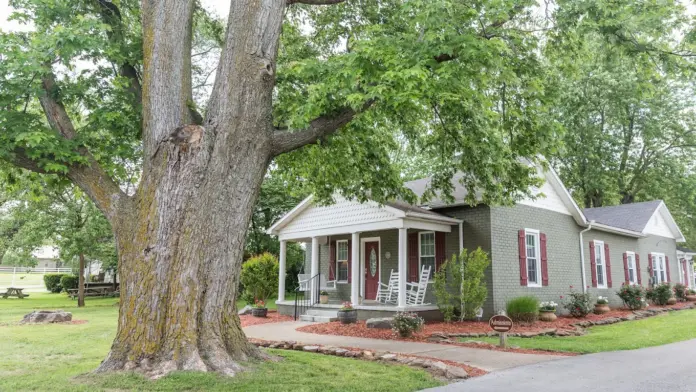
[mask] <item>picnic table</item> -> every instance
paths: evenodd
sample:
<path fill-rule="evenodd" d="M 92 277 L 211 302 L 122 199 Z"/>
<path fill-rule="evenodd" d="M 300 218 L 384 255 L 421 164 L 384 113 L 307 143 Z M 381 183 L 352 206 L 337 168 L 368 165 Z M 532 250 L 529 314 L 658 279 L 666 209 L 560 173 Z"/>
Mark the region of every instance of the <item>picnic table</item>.
<path fill-rule="evenodd" d="M 85 287 L 84 292 L 84 297 L 91 297 L 100 296 L 105 297 L 112 294 L 113 290 L 108 287 Z M 67 291 L 69 296 L 73 299 L 78 298 L 78 289 L 68 289 Z"/>
<path fill-rule="evenodd" d="M 29 296 L 29 294 L 25 294 L 22 292 L 24 288 L 21 288 L 9 287 L 6 292 L 0 294 L 4 300 L 10 297 L 17 297 L 20 299 L 22 299 Z"/>

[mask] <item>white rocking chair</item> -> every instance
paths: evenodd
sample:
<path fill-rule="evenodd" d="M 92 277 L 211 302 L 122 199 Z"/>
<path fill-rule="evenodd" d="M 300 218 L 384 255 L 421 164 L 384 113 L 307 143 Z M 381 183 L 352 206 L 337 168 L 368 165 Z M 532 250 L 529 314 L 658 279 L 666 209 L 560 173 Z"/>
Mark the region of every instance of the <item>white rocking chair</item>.
<path fill-rule="evenodd" d="M 381 303 L 388 304 L 398 304 L 398 291 L 399 293 L 398 284 L 399 274 L 392 269 L 390 275 L 388 285 L 378 281 L 378 290 L 376 296 L 376 301 Z"/>
<path fill-rule="evenodd" d="M 421 271 L 420 278 L 419 282 L 415 283 L 407 282 L 407 305 L 414 306 L 425 305 L 429 305 L 424 302 L 431 270 L 431 266 L 423 266 Z"/>

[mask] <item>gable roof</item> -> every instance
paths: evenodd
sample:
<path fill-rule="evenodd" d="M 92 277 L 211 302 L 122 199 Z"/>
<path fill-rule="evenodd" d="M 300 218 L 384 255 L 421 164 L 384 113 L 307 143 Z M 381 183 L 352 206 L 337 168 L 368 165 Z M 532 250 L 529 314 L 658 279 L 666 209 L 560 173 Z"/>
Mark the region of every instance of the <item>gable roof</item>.
<path fill-rule="evenodd" d="M 525 204 L 564 213 L 572 216 L 578 225 L 584 226 L 588 223 L 578 206 L 553 169 L 549 168 L 545 170 L 539 165 L 535 165 L 540 178 L 545 182 L 542 188 L 534 189 L 532 193 L 538 197 L 536 200 L 526 199 L 519 201 L 518 204 Z M 439 196 L 439 192 L 435 192 L 435 196 L 421 206 L 430 209 L 434 209 L 469 204 L 465 201 L 469 194 L 468 190 L 460 181 L 465 175 L 461 172 L 456 172 L 451 181 L 453 189 L 452 192 L 453 202 L 449 203 L 445 201 Z M 426 177 L 404 183 L 404 186 L 411 189 L 420 199 L 430 185 L 432 177 Z M 543 204 L 543 200 L 554 195 L 557 201 L 557 208 L 552 208 L 548 205 Z M 478 201 L 482 198 L 481 192 L 478 189 L 475 196 Z"/>
<path fill-rule="evenodd" d="M 614 206 L 591 208 L 584 209 L 583 212 L 587 219 L 605 225 L 644 234 L 650 234 L 645 231 L 650 231 L 650 227 L 651 219 L 656 216 L 663 219 L 672 235 L 679 242 L 685 242 L 684 237 L 670 213 L 662 200 L 655 200 L 644 202 L 618 205 Z"/>

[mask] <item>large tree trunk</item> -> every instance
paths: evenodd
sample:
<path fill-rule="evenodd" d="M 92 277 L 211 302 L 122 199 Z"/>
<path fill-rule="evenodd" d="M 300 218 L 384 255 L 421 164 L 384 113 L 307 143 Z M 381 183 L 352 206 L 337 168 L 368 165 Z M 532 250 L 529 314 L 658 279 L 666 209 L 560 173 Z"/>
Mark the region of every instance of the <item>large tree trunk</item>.
<path fill-rule="evenodd" d="M 79 272 L 78 283 L 78 307 L 85 307 L 85 281 L 84 277 L 85 267 L 85 261 L 84 254 L 80 252 L 79 259 L 79 269 L 78 267 Z"/>
<path fill-rule="evenodd" d="M 276 51 L 285 4 L 284 0 L 242 0 L 232 2 L 226 44 L 221 58 L 212 98 L 202 127 L 192 125 L 186 102 L 190 95 L 190 80 L 180 80 L 188 71 L 190 54 L 190 23 L 193 1 L 143 1 L 145 68 L 144 90 L 145 160 L 143 179 L 133 203 L 126 207 L 112 221 L 119 251 L 120 307 L 117 333 L 110 352 L 98 370 L 140 370 L 155 378 L 176 370 L 216 371 L 231 376 L 242 369 L 238 362 L 261 356 L 260 352 L 246 340 L 236 313 L 235 302 L 246 232 L 265 172 L 272 157 L 272 101 Z M 176 46 L 181 39 L 189 42 Z"/>

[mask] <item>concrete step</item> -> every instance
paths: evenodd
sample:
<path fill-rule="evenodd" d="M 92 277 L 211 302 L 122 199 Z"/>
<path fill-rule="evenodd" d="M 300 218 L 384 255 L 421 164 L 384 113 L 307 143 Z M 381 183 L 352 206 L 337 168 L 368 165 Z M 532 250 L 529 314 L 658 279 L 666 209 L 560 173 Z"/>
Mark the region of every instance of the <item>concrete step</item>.
<path fill-rule="evenodd" d="M 311 322 L 319 322 L 324 323 L 329 322 L 336 321 L 339 319 L 334 315 L 333 317 L 329 316 L 318 316 L 305 314 L 300 316 L 300 320 L 302 321 Z"/>
<path fill-rule="evenodd" d="M 306 314 L 300 316 L 300 321 L 321 322 L 329 322 L 338 320 L 337 315 L 337 311 L 330 309 L 308 309 Z"/>

